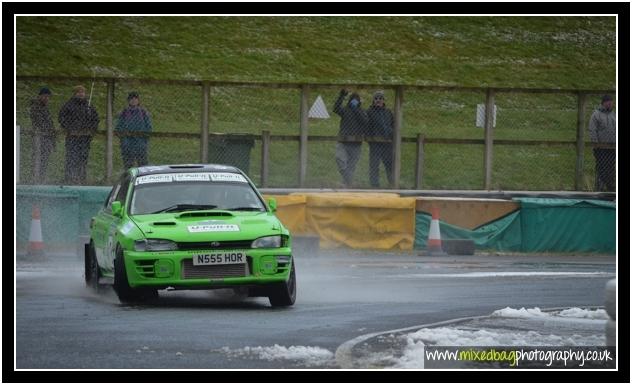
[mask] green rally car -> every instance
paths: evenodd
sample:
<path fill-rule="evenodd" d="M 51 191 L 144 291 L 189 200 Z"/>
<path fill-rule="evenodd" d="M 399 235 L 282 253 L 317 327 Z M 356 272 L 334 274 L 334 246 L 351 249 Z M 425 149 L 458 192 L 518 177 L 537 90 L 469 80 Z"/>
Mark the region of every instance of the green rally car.
<path fill-rule="evenodd" d="M 252 297 L 268 297 L 272 306 L 292 306 L 296 298 L 296 279 L 290 234 L 275 215 L 276 203 L 273 198 L 266 203 L 254 185 L 242 171 L 234 167 L 208 164 L 149 166 L 129 169 L 111 191 L 102 209 L 92 219 L 90 225 L 90 241 L 85 246 L 85 283 L 97 291 L 102 285 L 112 285 L 121 302 L 136 302 L 157 297 L 160 289 L 181 290 L 231 288 Z"/>

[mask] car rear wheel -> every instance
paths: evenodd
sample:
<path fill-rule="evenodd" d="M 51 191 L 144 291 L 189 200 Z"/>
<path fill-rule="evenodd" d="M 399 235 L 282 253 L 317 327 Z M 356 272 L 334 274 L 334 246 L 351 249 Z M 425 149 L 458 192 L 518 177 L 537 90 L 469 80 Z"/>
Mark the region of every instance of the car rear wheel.
<path fill-rule="evenodd" d="M 293 261 L 288 281 L 279 286 L 272 289 L 268 297 L 272 307 L 284 307 L 291 306 L 295 303 L 296 297 L 296 286 L 295 265 Z"/>
<path fill-rule="evenodd" d="M 128 303 L 141 302 L 152 299 L 157 298 L 158 296 L 157 290 L 145 288 L 132 288 L 129 283 L 124 262 L 124 257 L 122 249 L 118 247 L 114 264 L 115 275 L 114 273 L 114 289 L 119 299 L 123 303 Z"/>

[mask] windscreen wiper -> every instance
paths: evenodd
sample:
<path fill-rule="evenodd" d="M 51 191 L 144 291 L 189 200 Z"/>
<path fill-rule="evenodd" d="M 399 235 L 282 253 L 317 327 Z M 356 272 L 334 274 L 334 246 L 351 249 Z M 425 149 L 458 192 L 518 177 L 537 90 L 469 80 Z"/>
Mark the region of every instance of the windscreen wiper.
<path fill-rule="evenodd" d="M 172 206 L 150 213 L 154 214 L 166 212 L 170 212 L 188 210 L 198 210 L 213 209 L 218 207 L 215 205 L 210 205 L 190 204 L 177 204 Z"/>
<path fill-rule="evenodd" d="M 224 210 L 229 211 L 263 211 L 263 209 L 258 207 L 246 206 L 248 207 L 237 207 L 224 209 Z"/>

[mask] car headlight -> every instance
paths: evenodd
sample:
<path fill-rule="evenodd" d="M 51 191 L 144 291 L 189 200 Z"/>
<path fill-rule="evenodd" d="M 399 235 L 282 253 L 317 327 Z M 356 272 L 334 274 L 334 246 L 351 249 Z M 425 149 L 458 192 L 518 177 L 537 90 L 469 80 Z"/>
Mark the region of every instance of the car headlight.
<path fill-rule="evenodd" d="M 177 250 L 177 243 L 168 240 L 158 239 L 143 239 L 141 240 L 136 240 L 134 244 L 135 251 L 166 251 Z"/>
<path fill-rule="evenodd" d="M 268 236 L 259 238 L 252 242 L 251 248 L 277 248 L 281 247 L 282 243 L 282 237 L 278 235 L 276 236 Z"/>

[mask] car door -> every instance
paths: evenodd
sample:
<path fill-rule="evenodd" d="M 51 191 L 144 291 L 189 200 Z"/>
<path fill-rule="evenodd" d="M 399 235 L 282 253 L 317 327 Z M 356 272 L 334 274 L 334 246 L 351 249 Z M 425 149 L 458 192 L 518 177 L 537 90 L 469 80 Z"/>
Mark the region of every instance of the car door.
<path fill-rule="evenodd" d="M 105 257 L 107 244 L 107 229 L 108 229 L 113 217 L 111 211 L 111 206 L 117 195 L 122 183 L 122 179 L 113 187 L 104 204 L 104 206 L 97 215 L 93 218 L 91 234 L 96 256 L 100 267 L 105 270 L 111 270 L 107 266 Z"/>
<path fill-rule="evenodd" d="M 104 254 L 105 259 L 104 264 L 109 269 L 113 270 L 114 264 L 114 260 L 116 256 L 117 238 L 117 233 L 123 218 L 112 215 L 111 205 L 110 203 L 109 218 L 108 222 L 106 225 L 106 234 Z M 120 201 L 124 212 L 127 212 L 126 200 L 128 193 L 131 177 L 127 174 L 121 182 L 120 187 L 117 192 L 117 193 L 112 202 L 116 201 Z"/>

